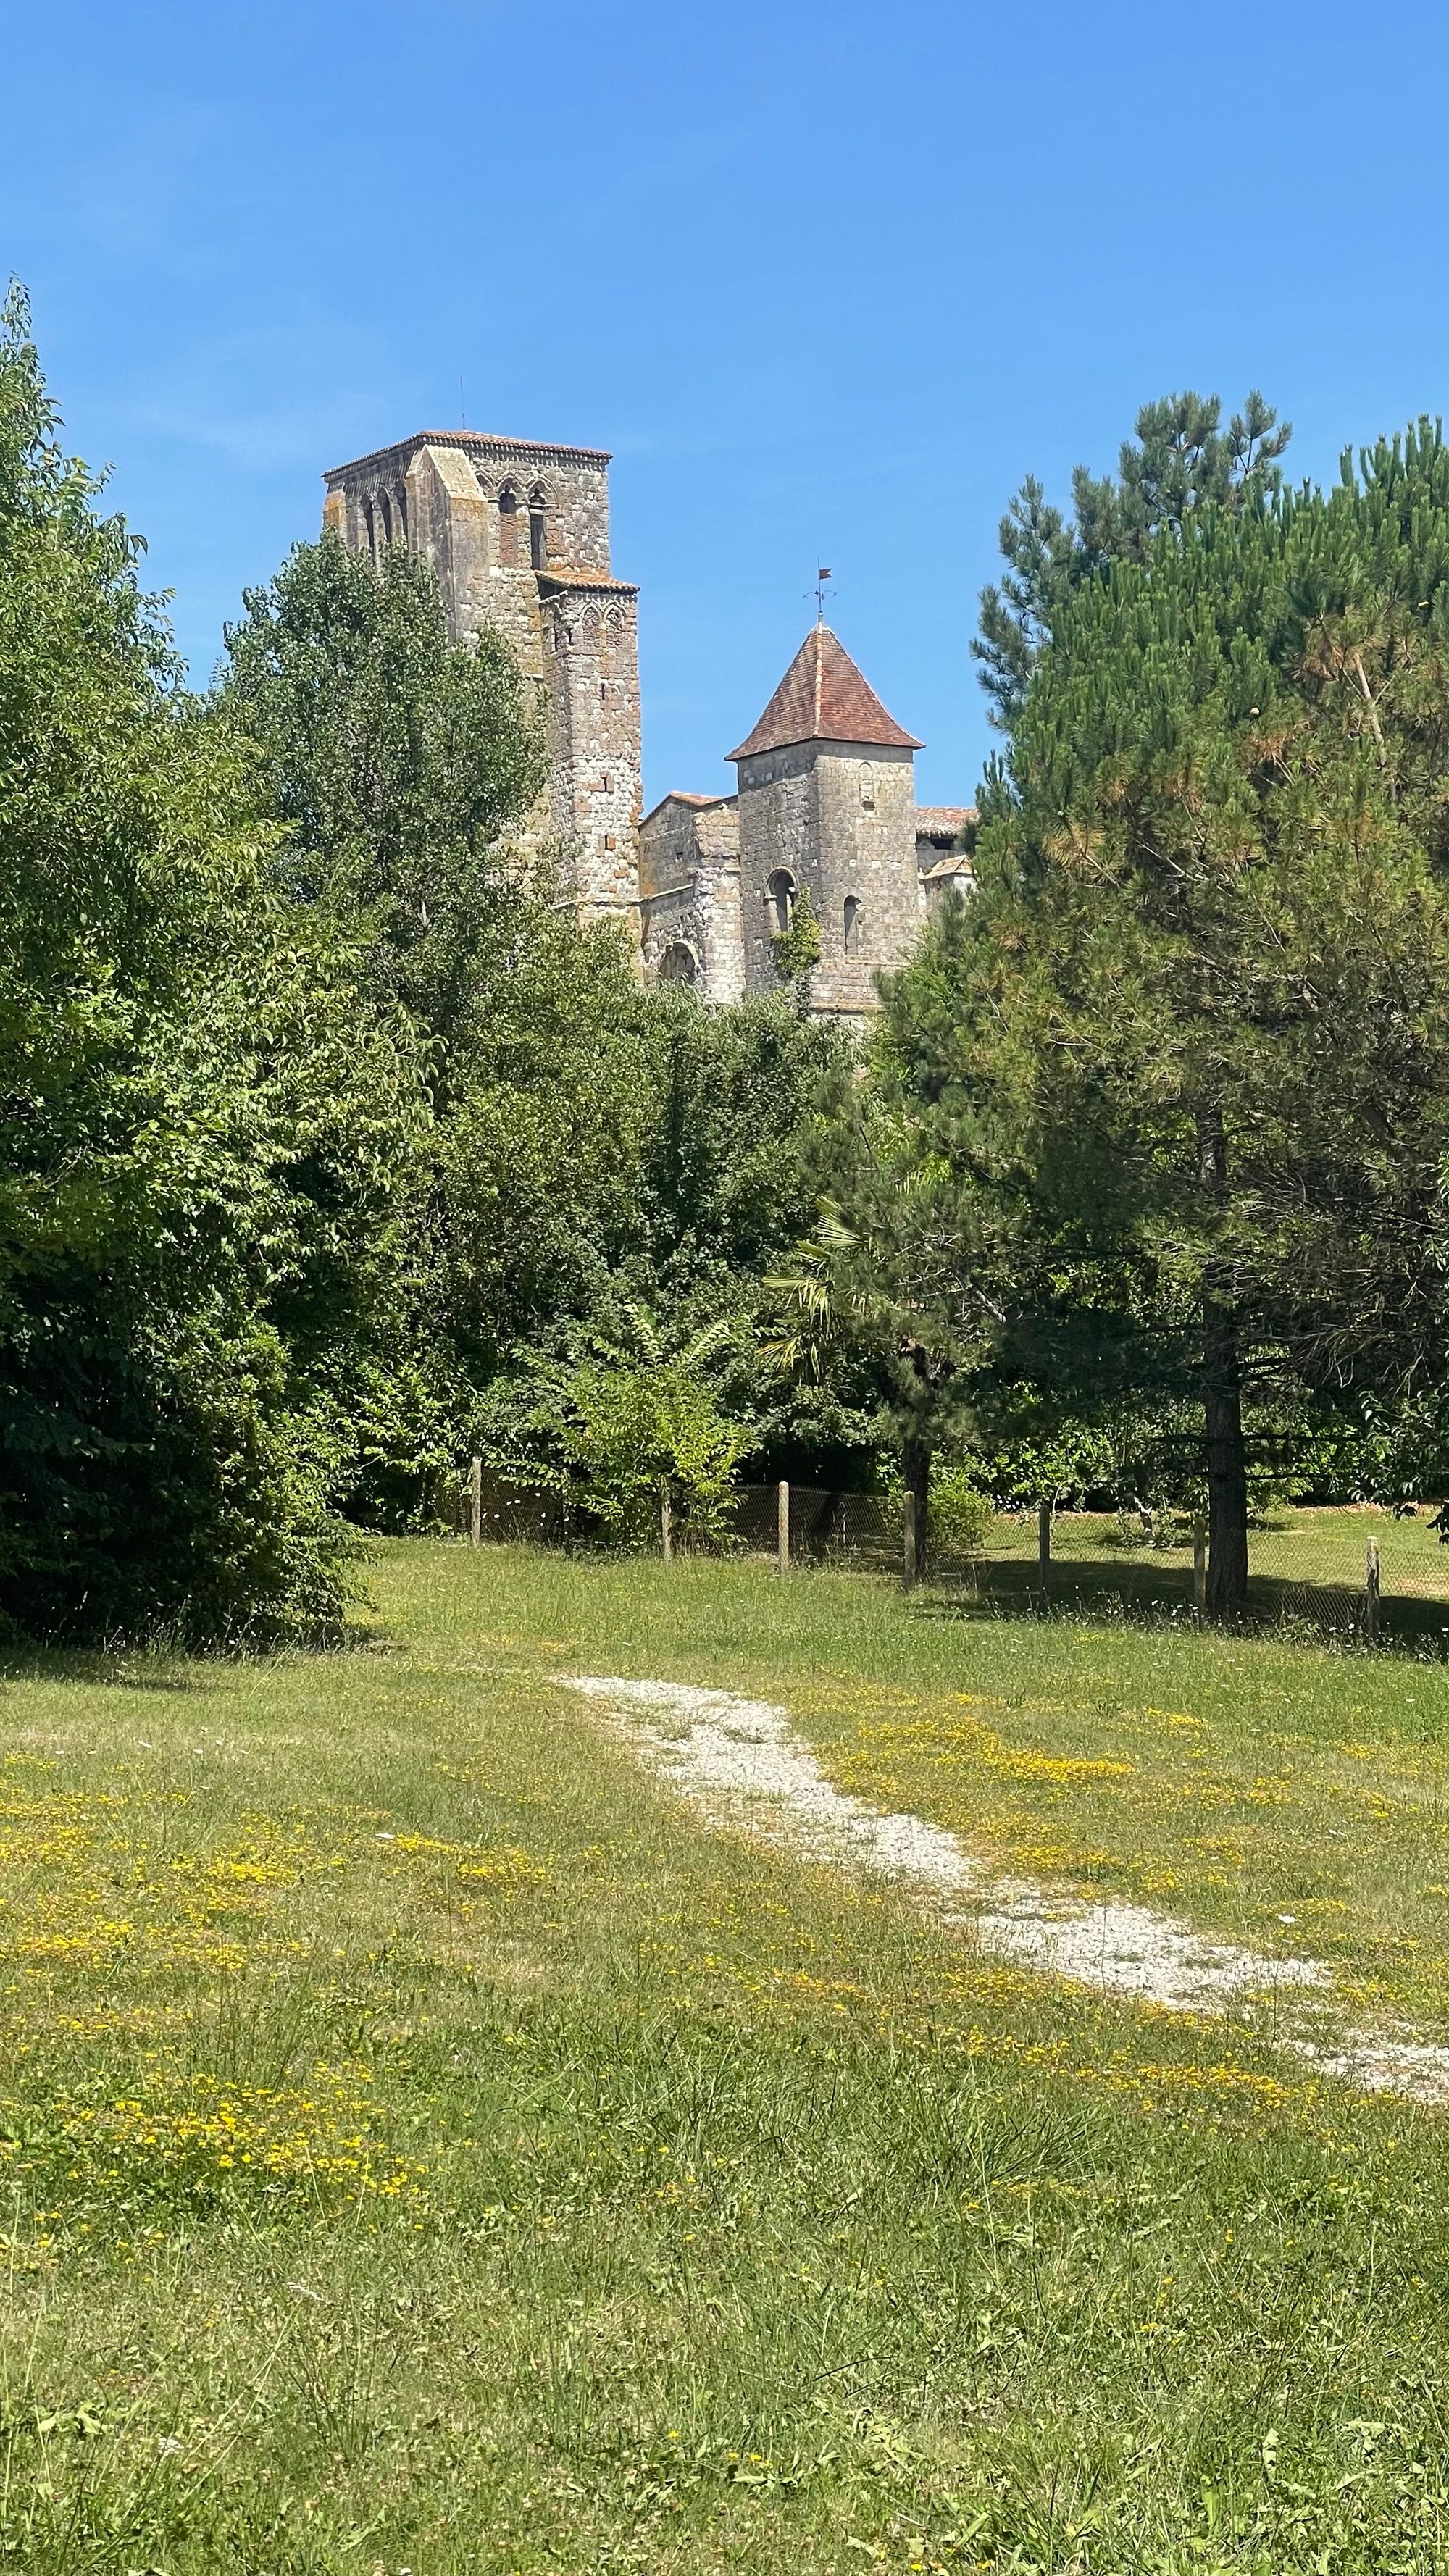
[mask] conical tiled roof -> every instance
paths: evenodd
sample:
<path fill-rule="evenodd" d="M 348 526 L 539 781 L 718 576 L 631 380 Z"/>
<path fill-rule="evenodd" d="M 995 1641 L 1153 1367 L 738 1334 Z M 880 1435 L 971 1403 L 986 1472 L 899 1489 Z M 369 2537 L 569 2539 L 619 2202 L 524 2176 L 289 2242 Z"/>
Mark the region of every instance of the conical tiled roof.
<path fill-rule="evenodd" d="M 893 720 L 830 628 L 819 622 L 805 640 L 752 732 L 728 757 L 732 761 L 816 739 L 913 750 L 922 746 Z"/>

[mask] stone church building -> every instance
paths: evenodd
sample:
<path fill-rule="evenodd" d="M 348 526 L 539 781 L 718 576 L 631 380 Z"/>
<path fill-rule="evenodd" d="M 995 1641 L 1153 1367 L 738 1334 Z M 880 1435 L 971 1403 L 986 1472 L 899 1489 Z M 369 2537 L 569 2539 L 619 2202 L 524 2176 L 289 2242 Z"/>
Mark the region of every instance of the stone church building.
<path fill-rule="evenodd" d="M 949 887 L 970 888 L 970 809 L 917 806 L 912 765 L 919 742 L 893 719 L 823 620 L 808 635 L 760 717 L 729 757 L 738 772 L 734 796 L 671 793 L 642 815 L 636 587 L 615 578 L 610 562 L 608 454 L 467 432 L 423 433 L 327 472 L 324 520 L 356 552 L 405 543 L 434 567 L 452 632 L 466 642 L 490 625 L 508 640 L 545 713 L 548 782 L 528 835 L 562 849 L 581 918 L 618 920 L 649 976 L 689 983 L 713 1005 L 779 989 L 772 940 L 788 929 L 807 891 L 821 946 L 808 989 L 812 1013 L 858 1021 L 876 1007 L 875 973 L 899 964 Z"/>

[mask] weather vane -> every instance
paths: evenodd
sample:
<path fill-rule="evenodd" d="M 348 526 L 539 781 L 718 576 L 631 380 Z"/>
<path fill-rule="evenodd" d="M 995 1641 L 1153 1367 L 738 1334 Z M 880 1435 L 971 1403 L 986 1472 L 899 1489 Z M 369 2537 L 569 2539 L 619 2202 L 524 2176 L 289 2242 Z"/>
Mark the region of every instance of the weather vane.
<path fill-rule="evenodd" d="M 820 624 L 824 624 L 824 609 L 827 587 L 832 582 L 831 568 L 817 564 L 817 577 L 812 591 L 817 603 L 817 617 Z"/>

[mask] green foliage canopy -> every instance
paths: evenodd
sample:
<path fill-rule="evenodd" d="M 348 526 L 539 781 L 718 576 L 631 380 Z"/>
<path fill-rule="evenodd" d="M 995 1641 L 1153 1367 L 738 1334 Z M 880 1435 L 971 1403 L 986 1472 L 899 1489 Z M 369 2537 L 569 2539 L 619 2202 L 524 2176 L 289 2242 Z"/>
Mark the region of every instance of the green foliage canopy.
<path fill-rule="evenodd" d="M 749 1445 L 748 1429 L 723 1408 L 706 1366 L 731 1336 L 730 1318 L 719 1318 L 682 1347 L 668 1348 L 653 1317 L 637 1305 L 628 1311 L 629 1338 L 620 1344 L 589 1335 L 564 1359 L 527 1354 L 521 1375 L 496 1387 L 486 1418 L 492 1462 L 522 1483 L 543 1486 L 565 1497 L 571 1523 L 580 1512 L 615 1536 L 637 1541 L 658 1533 L 665 1497 L 689 1530 L 718 1535 L 733 1471 Z"/>
<path fill-rule="evenodd" d="M 416 1118 L 417 1088 L 407 1028 L 362 1004 L 355 949 L 321 936 L 285 886 L 278 835 L 258 808 L 245 758 L 179 691 L 161 615 L 138 587 L 135 540 L 95 509 L 96 482 L 61 450 L 19 291 L 11 291 L 0 334 L 0 1610 L 34 1628 L 101 1634 L 168 1623 L 197 1636 L 259 1632 L 337 1615 L 341 1538 L 329 1506 L 348 1436 L 330 1359 L 383 1291 L 389 1225 Z"/>
<path fill-rule="evenodd" d="M 1426 423 L 1324 492 L 1260 490 L 1177 516 L 1076 584 L 1057 605 L 1014 720 L 1008 759 L 985 795 L 976 901 L 952 914 L 891 991 L 882 1061 L 886 1092 L 911 1123 L 916 1153 L 965 1177 L 997 1231 L 1006 1364 L 1088 1401 L 1169 1402 L 1191 1387 L 1202 1405 L 1214 1543 L 1213 1599 L 1230 1608 L 1246 1579 L 1244 1396 L 1274 1403 L 1433 1405 L 1442 1397 L 1446 1322 L 1442 1177 L 1449 1145 L 1449 893 L 1445 787 L 1449 709 L 1449 450 Z"/>
<path fill-rule="evenodd" d="M 1073 513 L 1070 521 L 1049 501 L 1039 480 L 1029 477 L 999 524 L 999 546 L 1008 570 L 982 592 L 979 632 L 972 645 L 996 725 L 1010 733 L 1023 711 L 1032 672 L 1076 588 L 1117 558 L 1142 562 L 1160 532 L 1176 538 L 1204 511 L 1254 507 L 1278 489 L 1277 463 L 1292 435 L 1255 391 L 1224 432 L 1219 399 L 1187 392 L 1146 404 L 1136 418 L 1136 439 L 1121 445 L 1118 478 L 1095 477 L 1080 464 L 1073 472 Z"/>
<path fill-rule="evenodd" d="M 508 908 L 519 879 L 500 854 L 507 835 L 525 816 L 542 779 L 541 727 L 506 644 L 488 629 L 470 646 L 450 639 L 437 583 L 425 562 L 402 546 L 385 547 L 376 566 L 328 531 L 318 543 L 298 545 L 270 584 L 244 593 L 245 616 L 227 629 L 220 705 L 260 750 L 274 809 L 286 827 L 295 887 L 353 934 L 359 919 L 367 925 L 379 984 L 398 995 L 422 1026 L 445 1037 L 455 1036 L 474 998 L 478 942 Z"/>

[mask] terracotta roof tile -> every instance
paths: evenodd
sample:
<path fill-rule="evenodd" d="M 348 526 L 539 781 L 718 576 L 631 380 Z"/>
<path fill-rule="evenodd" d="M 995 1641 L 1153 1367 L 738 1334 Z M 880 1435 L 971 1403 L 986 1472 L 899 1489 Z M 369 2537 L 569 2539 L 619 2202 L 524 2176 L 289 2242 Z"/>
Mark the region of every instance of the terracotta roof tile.
<path fill-rule="evenodd" d="M 595 569 L 551 565 L 546 568 L 537 568 L 537 578 L 540 584 L 554 591 L 583 589 L 610 590 L 621 593 L 635 594 L 639 586 L 621 581 L 609 573 Z"/>
<path fill-rule="evenodd" d="M 703 811 L 717 806 L 734 805 L 738 799 L 732 794 L 709 795 L 688 791 L 670 791 L 652 807 L 643 819 L 647 823 L 667 805 L 671 803 Z"/>
<path fill-rule="evenodd" d="M 728 758 L 734 760 L 808 741 L 836 741 L 915 750 L 920 742 L 895 723 L 833 632 L 821 622 L 808 635 L 751 734 Z"/>
<path fill-rule="evenodd" d="M 941 839 L 952 838 L 967 824 L 977 821 L 977 811 L 974 807 L 962 808 L 931 806 L 917 806 L 914 811 L 915 832 L 918 838 Z"/>

